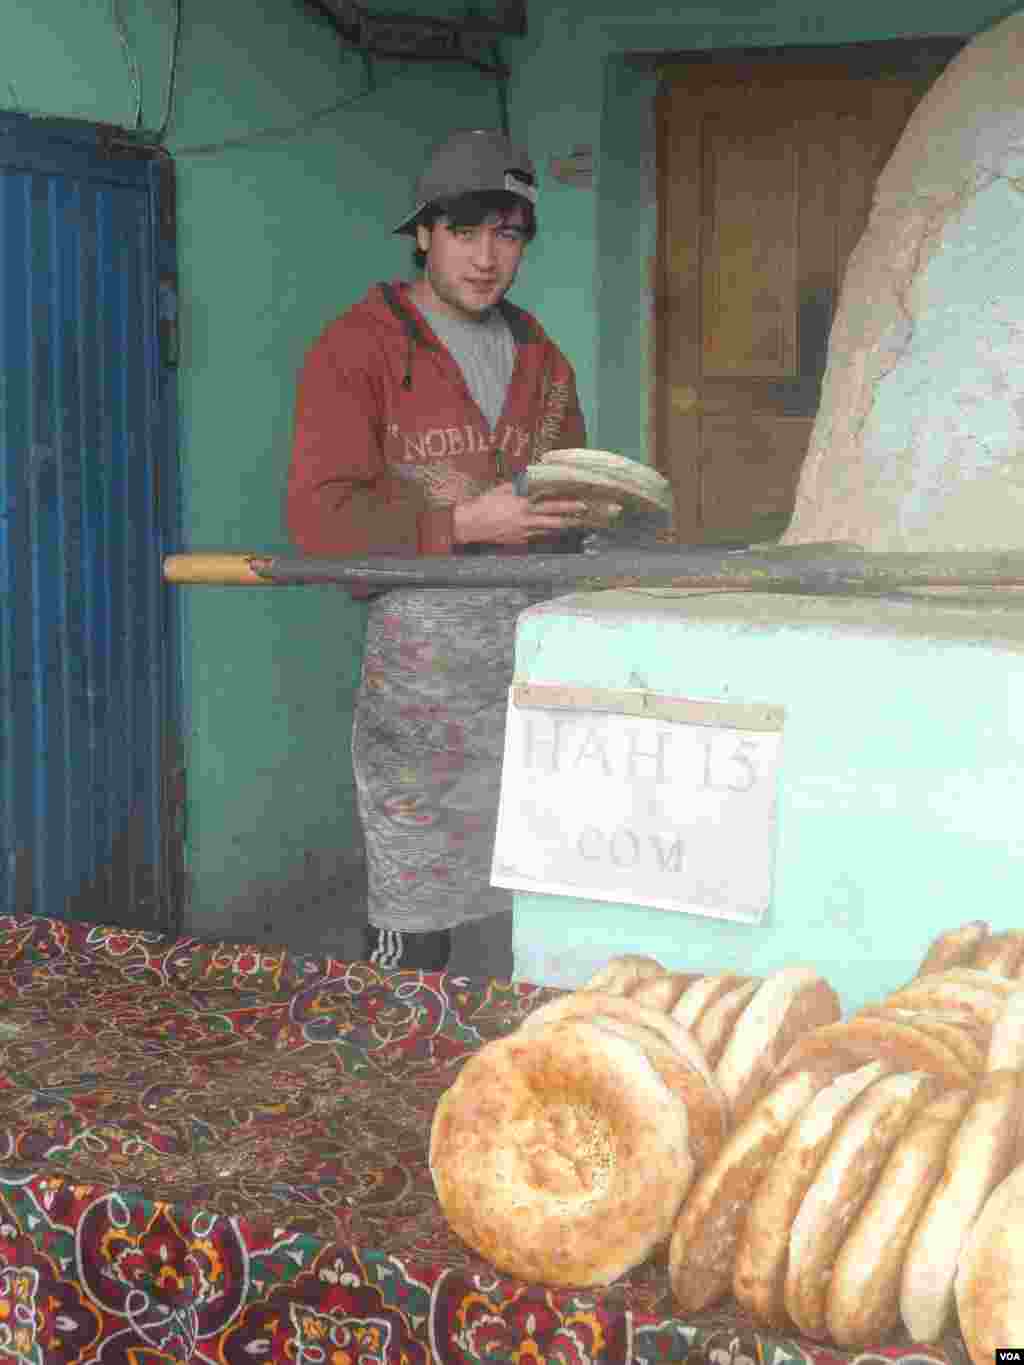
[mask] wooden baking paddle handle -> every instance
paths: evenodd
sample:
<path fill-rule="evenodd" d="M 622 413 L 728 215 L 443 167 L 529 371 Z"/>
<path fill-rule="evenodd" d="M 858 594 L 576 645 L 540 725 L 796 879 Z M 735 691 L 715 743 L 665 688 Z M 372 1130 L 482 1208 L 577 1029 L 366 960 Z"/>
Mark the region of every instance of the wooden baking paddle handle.
<path fill-rule="evenodd" d="M 263 586 L 274 586 L 274 580 L 256 573 L 253 565 L 269 563 L 268 557 L 251 554 L 211 553 L 183 553 L 166 556 L 163 565 L 163 577 L 168 582 L 186 584 Z"/>

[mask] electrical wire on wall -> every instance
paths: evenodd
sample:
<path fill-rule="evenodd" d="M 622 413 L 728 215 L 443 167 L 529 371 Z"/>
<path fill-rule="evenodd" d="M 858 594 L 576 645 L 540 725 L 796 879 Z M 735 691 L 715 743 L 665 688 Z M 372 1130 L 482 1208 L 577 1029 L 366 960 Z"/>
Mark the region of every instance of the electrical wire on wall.
<path fill-rule="evenodd" d="M 306 133 L 320 123 L 362 102 L 379 90 L 394 84 L 392 80 L 381 83 L 376 78 L 369 52 L 363 52 L 365 76 L 363 88 L 306 114 L 291 124 L 267 127 L 213 142 L 166 148 L 175 158 L 210 157 L 226 150 L 272 141 L 281 141 Z M 138 63 L 119 8 L 119 0 L 110 0 L 113 22 L 124 53 L 135 98 L 133 131 L 149 142 L 165 147 L 167 131 L 172 118 L 180 57 L 184 0 L 173 0 L 173 18 L 163 111 L 157 128 L 151 132 L 142 128 L 142 79 Z M 509 135 L 508 74 L 501 63 L 499 44 L 495 41 L 492 45 L 493 62 L 500 73 L 496 82 L 501 128 Z M 398 59 L 399 71 L 404 70 L 407 64 Z"/>
<path fill-rule="evenodd" d="M 361 90 L 308 113 L 292 124 L 264 128 L 214 142 L 169 148 L 172 155 L 178 158 L 211 156 L 223 151 L 274 140 L 284 140 L 304 133 L 330 117 L 359 103 L 381 87 L 367 63 L 365 84 Z M 175 16 L 169 63 L 164 113 L 156 134 L 157 140 L 162 146 L 171 119 L 179 59 L 184 0 L 174 0 Z"/>
<path fill-rule="evenodd" d="M 163 115 L 156 133 L 158 143 L 163 144 L 172 114 L 181 37 L 183 0 L 174 0 L 174 16 L 172 38 L 170 49 Z"/>
<path fill-rule="evenodd" d="M 369 81 L 362 90 L 309 113 L 293 124 L 260 129 L 216 142 L 168 149 L 175 158 L 199 157 L 213 155 L 222 151 L 268 141 L 283 140 L 305 133 L 317 124 L 344 110 L 361 102 L 381 88 L 379 82 Z M 385 87 L 392 82 L 385 82 Z"/>
<path fill-rule="evenodd" d="M 123 50 L 135 99 L 134 119 L 132 125 L 133 131 L 140 132 L 142 125 L 142 86 L 141 75 L 136 57 L 120 11 L 118 0 L 110 0 L 111 17 Z"/>

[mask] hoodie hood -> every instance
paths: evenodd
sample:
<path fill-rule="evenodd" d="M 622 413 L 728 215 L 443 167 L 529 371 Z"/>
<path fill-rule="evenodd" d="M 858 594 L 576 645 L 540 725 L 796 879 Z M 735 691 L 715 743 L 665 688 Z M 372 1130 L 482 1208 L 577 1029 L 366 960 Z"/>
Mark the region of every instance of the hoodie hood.
<path fill-rule="evenodd" d="M 363 315 L 374 325 L 401 332 L 406 342 L 406 358 L 401 387 L 407 391 L 412 388 L 415 352 L 418 347 L 434 350 L 444 349 L 427 321 L 410 297 L 410 286 L 405 280 L 377 283 L 352 310 L 353 315 Z M 545 339 L 543 331 L 527 312 L 503 299 L 496 307 L 505 320 L 517 347 L 533 344 Z"/>

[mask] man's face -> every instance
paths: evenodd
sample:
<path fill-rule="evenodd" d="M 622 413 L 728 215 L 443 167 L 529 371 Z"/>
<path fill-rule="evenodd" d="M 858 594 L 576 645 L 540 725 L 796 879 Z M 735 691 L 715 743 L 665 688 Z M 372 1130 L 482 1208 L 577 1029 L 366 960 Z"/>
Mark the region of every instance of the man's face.
<path fill-rule="evenodd" d="M 424 279 L 428 304 L 443 313 L 465 320 L 478 320 L 504 297 L 514 281 L 525 247 L 523 210 L 516 206 L 509 212 L 491 215 L 477 227 L 452 227 L 447 219 L 439 218 L 433 228 L 417 226 L 417 243 L 426 256 Z"/>

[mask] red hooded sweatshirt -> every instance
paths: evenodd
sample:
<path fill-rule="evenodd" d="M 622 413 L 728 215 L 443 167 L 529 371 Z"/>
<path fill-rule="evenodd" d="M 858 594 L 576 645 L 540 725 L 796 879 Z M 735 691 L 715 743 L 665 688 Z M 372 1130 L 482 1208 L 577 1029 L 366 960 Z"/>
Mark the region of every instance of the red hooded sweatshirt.
<path fill-rule="evenodd" d="M 571 365 L 530 314 L 504 300 L 499 306 L 517 343 L 515 364 L 502 413 L 493 432 L 471 395 L 459 367 L 410 298 L 407 283 L 375 285 L 364 298 L 326 328 L 307 353 L 298 380 L 293 448 L 287 493 L 287 523 L 292 540 L 308 556 L 438 555 L 453 553 L 453 506 L 508 479 L 547 450 L 585 446 L 585 430 Z M 530 549 L 552 548 L 538 541 Z"/>

